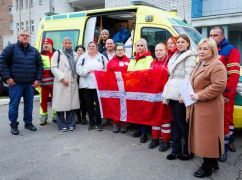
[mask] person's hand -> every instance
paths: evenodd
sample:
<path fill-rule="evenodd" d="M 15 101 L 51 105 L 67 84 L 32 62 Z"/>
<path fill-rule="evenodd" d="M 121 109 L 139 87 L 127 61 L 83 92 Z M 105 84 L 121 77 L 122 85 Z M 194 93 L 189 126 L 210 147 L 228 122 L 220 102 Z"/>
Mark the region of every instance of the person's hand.
<path fill-rule="evenodd" d="M 61 81 L 64 86 L 69 86 L 69 81 L 63 78 Z"/>
<path fill-rule="evenodd" d="M 32 86 L 35 88 L 39 86 L 39 84 L 38 80 L 35 80 Z"/>
<path fill-rule="evenodd" d="M 191 98 L 194 102 L 195 101 L 199 100 L 199 97 L 197 93 L 193 94 L 192 93 Z"/>
<path fill-rule="evenodd" d="M 183 100 L 183 98 L 181 96 L 179 99 L 179 103 L 184 103 Z"/>
<path fill-rule="evenodd" d="M 14 80 L 12 78 L 8 78 L 10 79 L 6 79 L 8 80 L 6 81 L 9 86 L 12 86 L 16 84 Z"/>
<path fill-rule="evenodd" d="M 224 98 L 224 102 L 227 103 L 231 100 L 230 99 L 226 97 L 222 97 Z"/>

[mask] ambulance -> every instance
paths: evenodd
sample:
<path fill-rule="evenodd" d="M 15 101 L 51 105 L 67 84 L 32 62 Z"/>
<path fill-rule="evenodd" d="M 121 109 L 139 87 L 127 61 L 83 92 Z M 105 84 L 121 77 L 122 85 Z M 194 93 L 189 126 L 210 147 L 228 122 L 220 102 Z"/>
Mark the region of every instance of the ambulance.
<path fill-rule="evenodd" d="M 160 42 L 164 42 L 171 36 L 176 36 L 180 34 L 187 34 L 191 41 L 191 46 L 194 50 L 197 44 L 202 38 L 201 34 L 194 28 L 176 15 L 176 11 L 167 11 L 154 7 L 141 4 L 136 4 L 132 6 L 113 8 L 101 9 L 59 14 L 44 17 L 39 24 L 36 42 L 36 48 L 41 51 L 42 42 L 45 37 L 51 38 L 54 42 L 54 48 L 59 50 L 62 46 L 62 41 L 64 37 L 69 37 L 72 41 L 74 49 L 78 45 L 84 45 L 86 48 L 90 41 L 98 41 L 99 36 L 102 29 L 106 29 L 109 30 L 111 37 L 117 42 L 125 44 L 125 49 L 127 57 L 131 57 L 134 52 L 134 47 L 135 43 L 138 39 L 143 38 L 147 40 L 149 50 L 154 54 L 155 45 Z M 235 127 L 242 127 L 242 104 L 235 105 Z M 238 94 L 238 98 L 241 99 L 241 94 Z M 121 33 L 125 31 L 125 35 Z M 239 103 L 242 100 L 238 100 Z"/>

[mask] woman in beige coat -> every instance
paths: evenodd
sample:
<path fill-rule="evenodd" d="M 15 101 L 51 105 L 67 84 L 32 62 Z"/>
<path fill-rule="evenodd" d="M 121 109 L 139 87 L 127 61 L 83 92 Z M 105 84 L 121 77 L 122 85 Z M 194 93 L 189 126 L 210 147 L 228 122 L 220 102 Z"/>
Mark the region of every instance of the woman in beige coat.
<path fill-rule="evenodd" d="M 63 48 L 55 52 L 52 58 L 51 70 L 54 76 L 53 96 L 53 100 L 52 107 L 57 113 L 57 122 L 60 130 L 64 132 L 68 130 L 73 131 L 75 128 L 75 120 L 76 118 L 74 110 L 80 108 L 79 102 L 77 76 L 75 69 L 76 54 L 72 48 L 72 43 L 70 38 L 66 37 L 63 41 Z"/>
<path fill-rule="evenodd" d="M 226 70 L 222 62 L 216 58 L 218 54 L 216 43 L 214 40 L 206 38 L 200 41 L 198 45 L 198 52 L 199 62 L 193 72 L 191 76 L 191 81 L 195 94 L 191 96 L 193 100 L 196 100 L 197 102 L 191 106 L 187 108 L 187 117 L 189 124 L 189 139 L 188 143 L 190 152 L 202 157 L 204 161 L 198 171 L 194 172 L 194 176 L 202 178 L 203 177 L 209 176 L 212 174 L 212 170 L 219 170 L 217 159 L 222 152 L 223 154 L 223 146 L 224 142 L 223 131 L 224 126 L 223 124 L 224 112 L 223 110 L 224 106 L 224 102 L 222 94 L 226 86 L 227 77 L 226 74 Z"/>

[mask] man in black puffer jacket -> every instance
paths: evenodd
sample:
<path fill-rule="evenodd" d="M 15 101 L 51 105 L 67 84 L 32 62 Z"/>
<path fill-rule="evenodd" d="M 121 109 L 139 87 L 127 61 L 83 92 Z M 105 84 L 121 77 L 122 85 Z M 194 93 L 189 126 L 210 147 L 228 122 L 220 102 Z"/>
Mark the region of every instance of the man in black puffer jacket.
<path fill-rule="evenodd" d="M 42 78 L 42 71 L 43 67 L 41 57 L 38 51 L 33 47 L 29 43 L 29 32 L 26 30 L 21 30 L 18 34 L 18 40 L 16 44 L 11 44 L 5 48 L 0 56 L 0 69 L 1 75 L 6 82 L 9 86 L 9 95 L 10 99 L 8 116 L 10 121 L 11 131 L 13 135 L 19 135 L 18 124 L 19 124 L 17 120 L 18 116 L 18 110 L 20 101 L 22 96 L 24 100 L 24 116 L 25 128 L 33 131 L 37 131 L 36 127 L 32 123 L 33 98 L 34 96 L 34 87 L 37 87 L 39 82 Z"/>

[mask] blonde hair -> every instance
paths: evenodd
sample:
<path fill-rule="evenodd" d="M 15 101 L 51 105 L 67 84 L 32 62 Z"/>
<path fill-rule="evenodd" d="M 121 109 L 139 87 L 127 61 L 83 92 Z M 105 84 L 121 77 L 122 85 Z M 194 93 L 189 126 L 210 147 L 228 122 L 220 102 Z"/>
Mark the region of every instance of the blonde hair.
<path fill-rule="evenodd" d="M 147 42 L 145 39 L 141 38 L 135 43 L 135 47 L 139 41 L 140 42 L 144 45 L 145 51 L 146 53 L 148 51 L 148 47 Z"/>
<path fill-rule="evenodd" d="M 212 50 L 214 58 L 218 58 L 218 52 L 217 45 L 215 40 L 211 38 L 205 38 L 203 39 L 198 43 L 197 48 L 198 49 L 202 44 L 207 43 L 209 48 Z"/>

